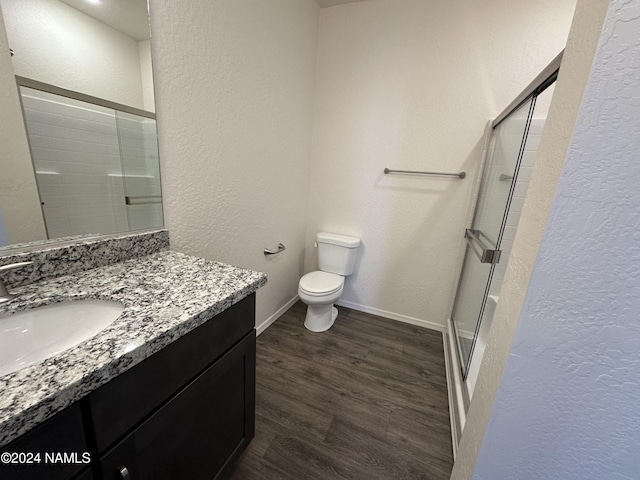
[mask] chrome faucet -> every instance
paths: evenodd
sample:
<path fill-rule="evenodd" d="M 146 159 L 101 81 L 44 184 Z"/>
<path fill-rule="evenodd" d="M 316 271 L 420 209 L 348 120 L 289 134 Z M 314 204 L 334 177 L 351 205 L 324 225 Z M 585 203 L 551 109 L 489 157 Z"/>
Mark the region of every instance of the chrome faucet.
<path fill-rule="evenodd" d="M 0 278 L 0 304 L 4 303 L 16 297 L 10 293 L 9 293 L 2 278 Z M 22 262 L 0 266 L 0 272 L 14 269 L 23 267 L 32 264 L 33 262 L 30 261 L 26 262 Z"/>

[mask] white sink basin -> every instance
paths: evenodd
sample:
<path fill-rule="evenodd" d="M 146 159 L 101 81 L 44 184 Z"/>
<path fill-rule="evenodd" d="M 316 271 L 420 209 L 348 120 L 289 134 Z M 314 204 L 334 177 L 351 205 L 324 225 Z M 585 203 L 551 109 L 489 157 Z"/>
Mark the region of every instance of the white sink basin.
<path fill-rule="evenodd" d="M 94 336 L 116 320 L 123 310 L 123 306 L 116 302 L 102 300 L 86 299 L 51 304 L 19 312 L 12 315 L 0 317 L 0 377 L 41 361 L 74 346 Z"/>

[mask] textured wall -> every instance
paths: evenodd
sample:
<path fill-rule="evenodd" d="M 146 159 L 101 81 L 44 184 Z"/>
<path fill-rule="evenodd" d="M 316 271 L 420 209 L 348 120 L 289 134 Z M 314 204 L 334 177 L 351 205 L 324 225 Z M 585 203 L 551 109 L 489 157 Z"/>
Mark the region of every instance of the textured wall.
<path fill-rule="evenodd" d="M 640 68 L 637 59 L 640 54 L 640 5 L 636 2 L 613 0 L 610 5 L 558 188 L 504 374 L 475 470 L 474 478 L 495 480 L 519 478 L 572 479 L 599 478 L 633 479 L 640 473 L 640 416 L 637 409 L 640 404 L 640 245 L 640 164 L 636 155 L 640 148 L 640 121 L 638 79 Z"/>
<path fill-rule="evenodd" d="M 442 326 L 450 312 L 452 288 L 459 272 L 454 268 L 462 248 L 462 235 L 475 172 L 482 153 L 485 123 L 506 106 L 565 45 L 575 1 L 525 1 L 489 0 L 478 5 L 459 0 L 444 2 L 429 0 L 372 0 L 321 9 L 314 137 L 305 269 L 316 269 L 315 251 L 312 247 L 316 231 L 325 230 L 362 237 L 363 243 L 355 274 L 347 280 L 341 303 L 399 319 L 427 322 L 436 327 Z M 466 170 L 470 175 L 465 179 L 384 176 L 383 168 L 446 171 Z"/>
<path fill-rule="evenodd" d="M 513 337 L 547 220 L 566 154 L 584 89 L 600 34 L 608 0 L 578 0 L 574 18 L 548 118 L 532 174 L 531 181 L 514 241 L 497 308 L 495 312 L 478 378 L 451 478 L 455 480 L 469 479 L 472 475 L 479 449 L 482 443 Z M 526 475 L 522 478 L 537 478 Z M 505 460 L 505 464 L 512 462 Z"/>
<path fill-rule="evenodd" d="M 0 220 L 3 224 L 0 229 L 5 231 L 8 244 L 46 239 L 46 234 L 26 136 L 18 96 L 2 15 L 0 13 L 0 113 L 0 164 L 2 171 L 0 178 Z"/>
<path fill-rule="evenodd" d="M 319 9 L 314 0 L 201 0 L 186 2 L 151 0 L 152 44 L 161 165 L 166 225 L 171 233 L 172 249 L 265 272 L 269 277 L 268 284 L 257 292 L 257 324 L 265 321 L 297 295 L 297 283 L 302 272 L 310 157 L 318 14 Z M 286 245 L 287 251 L 270 259 L 263 255 L 264 247 L 275 248 L 280 241 Z"/>
<path fill-rule="evenodd" d="M 13 62 L 15 74 L 112 101 L 143 109 L 142 89 L 138 43 L 131 38 L 56 0 L 0 0 L 11 48 L 16 52 Z"/>

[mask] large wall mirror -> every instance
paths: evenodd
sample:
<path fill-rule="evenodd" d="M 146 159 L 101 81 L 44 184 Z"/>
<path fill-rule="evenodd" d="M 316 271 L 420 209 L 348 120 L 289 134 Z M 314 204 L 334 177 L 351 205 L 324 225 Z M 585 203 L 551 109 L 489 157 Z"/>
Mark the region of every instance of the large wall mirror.
<path fill-rule="evenodd" d="M 0 248 L 17 243 L 56 239 L 81 235 L 110 234 L 163 226 L 162 201 L 155 115 L 147 0 L 0 0 L 0 8 L 11 54 L 6 51 L 0 53 L 7 56 L 16 79 L 19 103 L 14 115 L 3 114 L 3 123 L 14 129 L 18 123 L 26 146 L 21 150 L 16 144 L 15 154 L 4 156 L 0 198 Z"/>

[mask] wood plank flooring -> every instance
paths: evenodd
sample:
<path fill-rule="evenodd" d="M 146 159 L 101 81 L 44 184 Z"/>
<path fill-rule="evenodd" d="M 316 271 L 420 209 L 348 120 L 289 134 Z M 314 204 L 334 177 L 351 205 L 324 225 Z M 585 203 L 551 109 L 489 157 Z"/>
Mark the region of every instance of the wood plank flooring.
<path fill-rule="evenodd" d="M 306 306 L 299 301 L 257 339 L 256 434 L 247 450 L 236 464 L 232 479 L 240 480 L 423 479 L 436 480 L 449 478 L 453 463 L 442 338 L 440 333 L 340 307 L 338 320 L 328 332 L 311 333 L 303 327 Z"/>

